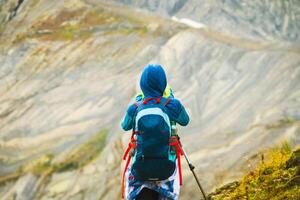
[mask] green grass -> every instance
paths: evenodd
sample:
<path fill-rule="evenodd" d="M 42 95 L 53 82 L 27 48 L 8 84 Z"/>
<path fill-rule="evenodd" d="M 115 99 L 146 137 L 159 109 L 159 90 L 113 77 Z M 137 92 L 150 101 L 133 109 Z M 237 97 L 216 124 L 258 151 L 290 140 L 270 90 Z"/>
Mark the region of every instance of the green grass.
<path fill-rule="evenodd" d="M 292 150 L 286 142 L 281 148 L 273 149 L 266 154 L 265 159 L 261 163 L 256 169 L 248 173 L 241 181 L 228 184 L 220 188 L 210 195 L 211 199 L 216 200 L 237 200 L 241 199 L 256 200 L 270 200 L 268 199 L 277 200 L 300 200 L 300 165 L 294 165 L 288 166 L 287 164 L 293 159 L 300 163 L 300 149 L 294 152 L 290 151 Z"/>
<path fill-rule="evenodd" d="M 100 155 L 105 144 L 105 140 L 107 135 L 107 130 L 102 130 L 97 134 L 92 137 L 78 148 L 67 155 L 63 161 L 52 163 L 54 156 L 50 154 L 42 157 L 34 164 L 30 167 L 29 171 L 33 172 L 35 174 L 40 175 L 44 173 L 64 172 L 67 171 L 78 169 L 83 167 L 92 161 Z"/>
<path fill-rule="evenodd" d="M 5 29 L 5 25 L 0 23 L 0 36 L 1 34 Z"/>
<path fill-rule="evenodd" d="M 35 160 L 27 165 L 22 167 L 17 171 L 4 177 L 0 177 L 0 185 L 4 184 L 8 181 L 12 181 L 17 179 L 21 176 L 27 173 L 32 173 L 39 176 L 44 175 L 50 175 L 54 173 L 59 173 L 67 171 L 79 169 L 85 166 L 94 160 L 99 157 L 105 145 L 105 142 L 108 132 L 107 130 L 103 130 L 90 138 L 84 143 L 74 150 L 72 151 L 64 157 L 63 161 L 54 162 L 54 158 L 55 158 L 53 154 L 47 154 L 40 157 L 39 159 Z"/>

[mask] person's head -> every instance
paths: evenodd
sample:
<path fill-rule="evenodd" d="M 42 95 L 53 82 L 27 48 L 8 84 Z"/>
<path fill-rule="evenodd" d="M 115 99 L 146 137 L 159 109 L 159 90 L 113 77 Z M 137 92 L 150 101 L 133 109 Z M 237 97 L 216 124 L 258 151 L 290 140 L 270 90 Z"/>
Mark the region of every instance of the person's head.
<path fill-rule="evenodd" d="M 167 84 L 167 79 L 164 70 L 161 65 L 151 64 L 145 67 L 141 76 L 140 83 L 141 90 L 142 90 L 146 98 L 151 97 L 158 97 L 163 96 L 163 94 Z"/>

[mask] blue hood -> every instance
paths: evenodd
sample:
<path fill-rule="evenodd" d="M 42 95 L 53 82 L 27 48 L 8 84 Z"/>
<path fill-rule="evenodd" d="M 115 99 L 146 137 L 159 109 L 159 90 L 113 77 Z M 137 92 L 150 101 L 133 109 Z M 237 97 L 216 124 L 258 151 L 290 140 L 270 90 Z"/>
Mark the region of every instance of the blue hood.
<path fill-rule="evenodd" d="M 141 88 L 145 96 L 145 98 L 154 97 L 159 97 L 163 96 L 163 93 L 166 87 L 167 83 L 166 75 L 161 65 L 149 65 L 145 67 L 143 72 L 141 76 L 140 85 Z"/>

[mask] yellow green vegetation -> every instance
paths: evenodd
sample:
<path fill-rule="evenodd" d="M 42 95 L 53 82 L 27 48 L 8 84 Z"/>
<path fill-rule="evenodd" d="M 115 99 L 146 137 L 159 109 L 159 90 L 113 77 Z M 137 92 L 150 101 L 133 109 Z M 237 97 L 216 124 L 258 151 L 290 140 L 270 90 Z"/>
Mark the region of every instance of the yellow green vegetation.
<path fill-rule="evenodd" d="M 73 151 L 66 156 L 63 161 L 56 162 L 52 162 L 54 157 L 54 156 L 50 154 L 42 157 L 30 166 L 29 167 L 29 171 L 30 171 L 35 174 L 40 175 L 44 173 L 62 172 L 76 169 L 80 168 L 84 166 L 95 159 L 95 158 L 99 156 L 105 144 L 106 134 L 107 136 L 107 131 L 105 130 L 97 134 L 91 138 L 85 143 L 77 149 Z M 27 171 L 26 168 L 25 171 Z"/>
<path fill-rule="evenodd" d="M 273 149 L 266 153 L 266 156 L 263 156 L 261 164 L 254 170 L 250 172 L 239 182 L 234 182 L 226 185 L 216 190 L 214 193 L 210 194 L 210 199 L 217 200 L 238 200 L 242 199 L 251 200 L 300 200 L 300 147 L 297 151 L 292 152 L 288 145 L 285 145 L 281 148 Z"/>
<path fill-rule="evenodd" d="M 0 34 L 4 31 L 5 27 L 5 25 L 1 23 L 0 24 Z"/>
<path fill-rule="evenodd" d="M 132 18 L 121 15 L 116 14 L 102 8 L 95 9 L 80 9 L 73 11 L 63 10 L 57 15 L 53 17 L 51 16 L 45 16 L 38 20 L 29 30 L 16 36 L 15 42 L 20 42 L 25 40 L 29 38 L 33 38 L 43 40 L 58 40 L 69 41 L 77 39 L 86 39 L 91 37 L 94 32 L 103 32 L 103 34 L 121 33 L 122 34 L 131 34 L 132 32 L 143 33 L 147 32 L 147 28 L 140 21 L 131 19 Z"/>
<path fill-rule="evenodd" d="M 293 119 L 287 118 L 283 119 L 282 119 L 272 124 L 266 126 L 267 129 L 275 129 L 287 127 L 297 123 L 299 123 L 299 121 Z"/>
<path fill-rule="evenodd" d="M 53 154 L 48 154 L 43 156 L 17 171 L 17 172 L 11 174 L 4 177 L 0 177 L 0 185 L 8 181 L 14 180 L 18 178 L 24 174 L 30 172 L 36 175 L 50 175 L 54 173 L 58 173 L 66 171 L 73 170 L 81 168 L 91 162 L 95 159 L 100 155 L 105 144 L 106 137 L 108 132 L 107 130 L 103 130 L 88 139 L 84 144 L 67 154 L 62 161 L 55 162 Z"/>

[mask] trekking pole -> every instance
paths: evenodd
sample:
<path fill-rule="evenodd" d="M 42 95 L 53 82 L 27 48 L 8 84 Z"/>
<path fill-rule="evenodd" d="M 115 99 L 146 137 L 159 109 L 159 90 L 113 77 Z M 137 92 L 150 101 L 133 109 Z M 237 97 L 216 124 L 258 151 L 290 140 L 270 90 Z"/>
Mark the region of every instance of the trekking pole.
<path fill-rule="evenodd" d="M 202 194 L 205 200 L 207 200 L 207 198 L 204 190 L 201 185 L 199 180 L 195 172 L 194 171 L 195 167 L 190 161 L 188 158 L 186 153 L 179 139 L 179 136 L 178 139 L 180 143 L 181 148 L 183 152 L 185 158 L 191 171 L 192 172 L 195 179 Z"/>
<path fill-rule="evenodd" d="M 194 171 L 195 167 L 190 161 L 187 156 L 186 152 L 183 147 L 182 142 L 181 144 L 180 138 L 178 134 L 178 130 L 176 126 L 176 123 L 175 122 L 171 122 L 171 126 L 172 134 L 176 136 L 178 140 L 182 151 L 187 162 L 190 169 L 193 174 L 194 177 L 201 192 L 204 198 L 204 200 L 208 200 L 208 197 L 207 199 L 206 194 L 200 183 L 200 182 L 195 172 Z"/>

